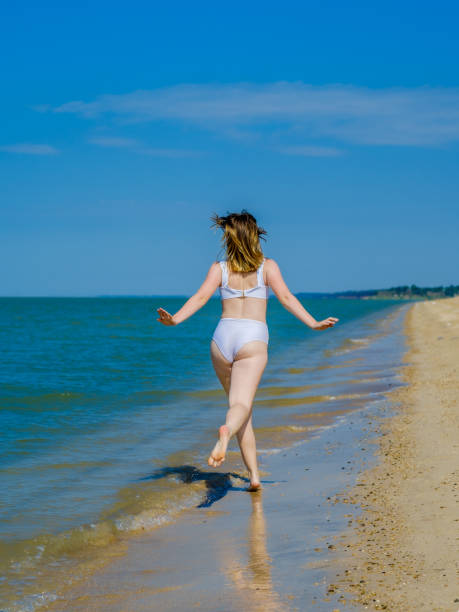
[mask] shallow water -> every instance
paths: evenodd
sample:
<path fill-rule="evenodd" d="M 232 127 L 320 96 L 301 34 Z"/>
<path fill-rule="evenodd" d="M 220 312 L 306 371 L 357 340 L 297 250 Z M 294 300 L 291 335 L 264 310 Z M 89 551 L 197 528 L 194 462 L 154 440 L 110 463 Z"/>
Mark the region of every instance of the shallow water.
<path fill-rule="evenodd" d="M 82 566 L 88 567 L 88 550 L 94 562 L 125 533 L 171 521 L 182 509 L 202 502 L 206 484 L 196 474 L 190 476 L 192 486 L 183 487 L 183 472 L 173 471 L 174 466 L 204 464 L 216 428 L 225 413 L 225 399 L 213 372 L 209 355 L 209 342 L 220 313 L 220 301 L 212 299 L 196 316 L 176 328 L 166 328 L 156 322 L 156 308 L 160 305 L 173 312 L 183 304 L 184 298 L 0 298 L 1 385 L 0 400 L 3 438 L 0 453 L 0 473 L 3 495 L 0 504 L 1 573 L 0 596 L 10 610 L 35 609 L 52 591 L 52 576 L 66 580 L 70 574 L 76 575 Z M 270 357 L 255 404 L 255 419 L 261 456 L 298 441 L 324 424 L 388 390 L 383 371 L 379 380 L 373 366 L 371 381 L 361 373 L 369 364 L 360 353 L 375 339 L 384 336 L 391 315 L 400 303 L 350 300 L 310 300 L 303 303 L 318 318 L 332 315 L 341 318 L 337 328 L 324 332 L 311 332 L 282 308 L 275 299 L 268 300 L 268 324 L 270 331 Z"/>

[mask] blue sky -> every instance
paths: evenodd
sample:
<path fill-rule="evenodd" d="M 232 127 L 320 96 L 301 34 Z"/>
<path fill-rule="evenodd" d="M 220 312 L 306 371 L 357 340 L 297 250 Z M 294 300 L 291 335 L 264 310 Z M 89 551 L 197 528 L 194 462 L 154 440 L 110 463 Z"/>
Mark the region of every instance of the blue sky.
<path fill-rule="evenodd" d="M 456 31 L 459 9 L 454 2 L 427 3 L 309 2 L 158 3 L 136 2 L 23 3 L 0 8 L 0 58 L 2 79 L 0 149 L 0 295 L 192 294 L 221 250 L 219 234 L 210 229 L 210 214 L 249 209 L 268 232 L 265 254 L 277 260 L 292 291 L 329 291 L 386 287 L 399 284 L 433 285 L 459 283 L 457 238 L 459 227 L 459 42 Z"/>

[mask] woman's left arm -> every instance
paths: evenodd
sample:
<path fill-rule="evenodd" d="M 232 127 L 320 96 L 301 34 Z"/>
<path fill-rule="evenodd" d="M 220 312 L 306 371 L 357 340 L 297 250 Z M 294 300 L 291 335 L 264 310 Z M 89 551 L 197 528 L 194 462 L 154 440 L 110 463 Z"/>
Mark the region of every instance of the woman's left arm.
<path fill-rule="evenodd" d="M 167 326 L 176 325 L 182 322 L 193 315 L 198 310 L 203 307 L 215 292 L 222 280 L 221 268 L 218 262 L 214 262 L 211 266 L 203 283 L 196 293 L 189 298 L 182 307 L 173 316 L 161 307 L 157 309 L 159 316 L 157 320 Z"/>

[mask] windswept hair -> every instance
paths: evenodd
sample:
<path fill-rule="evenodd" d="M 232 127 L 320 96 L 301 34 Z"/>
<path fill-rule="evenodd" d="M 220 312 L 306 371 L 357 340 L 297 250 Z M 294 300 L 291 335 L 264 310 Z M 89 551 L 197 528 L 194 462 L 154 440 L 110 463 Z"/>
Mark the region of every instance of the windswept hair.
<path fill-rule="evenodd" d="M 222 216 L 215 214 L 211 216 L 212 226 L 223 229 L 222 243 L 226 251 L 228 264 L 233 272 L 250 272 L 256 270 L 262 263 L 264 256 L 260 244 L 260 238 L 265 239 L 263 236 L 267 234 L 265 230 L 257 225 L 256 219 L 244 209 L 239 213 L 233 213 Z"/>

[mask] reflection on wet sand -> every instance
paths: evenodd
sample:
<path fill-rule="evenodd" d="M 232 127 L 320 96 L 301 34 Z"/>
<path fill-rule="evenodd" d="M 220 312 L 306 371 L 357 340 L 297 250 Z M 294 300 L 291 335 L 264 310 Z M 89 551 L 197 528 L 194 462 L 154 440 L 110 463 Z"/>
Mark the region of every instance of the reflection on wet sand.
<path fill-rule="evenodd" d="M 238 555 L 239 550 L 235 541 L 225 543 L 225 551 L 222 555 L 222 562 L 224 571 L 236 589 L 236 593 L 241 599 L 241 608 L 244 612 L 269 611 L 281 612 L 289 609 L 274 588 L 271 572 L 272 561 L 267 549 L 266 523 L 263 511 L 262 492 L 251 493 L 252 510 L 247 527 L 247 563 L 242 562 Z"/>

